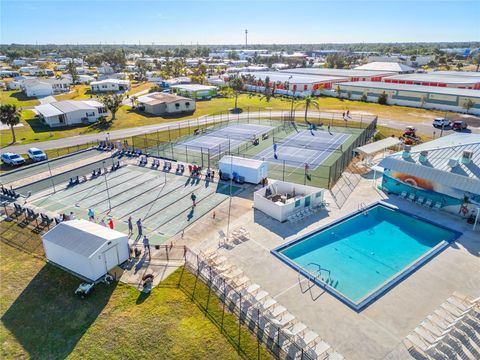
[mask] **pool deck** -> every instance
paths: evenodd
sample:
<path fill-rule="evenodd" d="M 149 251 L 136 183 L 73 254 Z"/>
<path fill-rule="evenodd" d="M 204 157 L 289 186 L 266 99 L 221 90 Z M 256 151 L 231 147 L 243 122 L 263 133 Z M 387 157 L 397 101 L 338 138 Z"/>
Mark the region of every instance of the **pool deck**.
<path fill-rule="evenodd" d="M 232 202 L 231 230 L 243 225 L 252 235 L 252 239 L 230 249 L 224 248 L 218 249 L 232 263 L 240 267 L 252 282 L 257 283 L 297 318 L 318 334 L 335 349 L 349 359 L 410 359 L 401 341 L 427 316 L 456 290 L 476 297 L 480 295 L 480 241 L 466 221 L 441 211 L 430 210 L 394 196 L 390 198 L 372 186 L 372 180 L 362 179 L 340 211 L 327 193 L 326 201 L 330 203 L 328 210 L 296 223 L 281 223 L 252 208 L 253 202 L 251 196 L 235 197 Z M 270 250 L 358 209 L 360 203 L 370 204 L 381 200 L 417 215 L 464 233 L 457 241 L 362 311 L 356 312 L 334 297 L 308 281 L 271 254 Z M 195 249 L 218 248 L 218 229 L 226 230 L 228 215 L 228 201 L 215 208 L 216 218 L 206 215 L 185 231 L 183 238 L 177 237 L 173 240 L 180 245 L 185 244 Z"/>

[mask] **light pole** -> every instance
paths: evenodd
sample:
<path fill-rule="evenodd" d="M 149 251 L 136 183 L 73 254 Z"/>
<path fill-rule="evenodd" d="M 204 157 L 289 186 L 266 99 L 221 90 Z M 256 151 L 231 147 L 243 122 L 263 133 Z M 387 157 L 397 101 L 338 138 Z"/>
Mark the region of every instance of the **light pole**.
<path fill-rule="evenodd" d="M 111 207 L 111 200 L 110 200 L 108 184 L 107 177 L 107 170 L 105 165 L 106 165 L 105 161 L 102 162 L 104 169 L 104 176 L 106 187 L 107 194 L 109 206 L 109 212 L 110 212 L 112 208 Z"/>
<path fill-rule="evenodd" d="M 52 182 L 52 186 L 55 194 L 56 192 L 56 191 L 53 177 L 50 165 L 50 161 L 48 158 L 47 163 L 50 175 L 51 180 Z"/>
<path fill-rule="evenodd" d="M 230 173 L 230 177 L 229 196 L 229 207 L 228 212 L 227 229 L 227 233 L 226 235 L 228 240 L 229 237 L 230 225 L 231 212 L 232 196 L 233 176 L 233 158 L 231 154 L 230 157 L 231 162 Z"/>

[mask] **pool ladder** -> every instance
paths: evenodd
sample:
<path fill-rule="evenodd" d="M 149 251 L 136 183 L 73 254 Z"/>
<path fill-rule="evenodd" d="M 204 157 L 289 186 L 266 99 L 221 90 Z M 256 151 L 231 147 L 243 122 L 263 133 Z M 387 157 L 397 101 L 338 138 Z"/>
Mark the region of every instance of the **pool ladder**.
<path fill-rule="evenodd" d="M 364 216 L 368 215 L 368 212 L 366 204 L 363 202 L 361 202 L 358 207 L 358 210 L 362 212 Z"/>

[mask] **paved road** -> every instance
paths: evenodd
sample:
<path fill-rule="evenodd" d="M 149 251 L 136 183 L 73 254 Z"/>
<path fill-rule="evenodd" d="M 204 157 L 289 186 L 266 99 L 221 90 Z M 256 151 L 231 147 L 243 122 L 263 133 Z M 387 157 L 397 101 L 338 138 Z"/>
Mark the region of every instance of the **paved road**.
<path fill-rule="evenodd" d="M 227 120 L 226 115 L 218 115 L 216 116 L 205 116 L 189 120 L 185 120 L 144 126 L 98 133 L 81 135 L 60 139 L 22 145 L 13 145 L 3 148 L 2 151 L 9 151 L 19 153 L 25 153 L 31 147 L 36 147 L 43 150 L 47 150 L 78 145 L 106 139 L 108 135 L 111 139 L 125 138 L 146 133 L 164 130 L 167 130 L 169 126 L 176 127 L 193 127 L 199 124 L 210 124 Z M 411 124 L 392 119 L 384 118 L 378 118 L 378 124 L 403 130 L 408 125 L 415 125 L 418 131 L 428 134 L 432 134 L 435 130 L 438 137 L 440 130 L 432 128 L 431 119 L 427 119 L 423 122 Z M 241 119 L 266 119 L 270 117 L 280 117 L 288 112 L 275 111 L 271 112 L 254 112 L 231 115 L 228 117 L 232 120 Z M 480 127 L 469 126 L 472 132 L 480 134 Z M 320 113 L 311 111 L 308 116 L 315 118 Z M 360 120 L 360 115 L 352 115 L 352 120 Z M 342 119 L 341 113 L 335 113 L 336 119 Z M 453 132 L 450 130 L 445 130 L 444 135 Z M 325 111 L 321 114 L 325 117 Z M 480 121 L 476 121 L 477 125 Z"/>

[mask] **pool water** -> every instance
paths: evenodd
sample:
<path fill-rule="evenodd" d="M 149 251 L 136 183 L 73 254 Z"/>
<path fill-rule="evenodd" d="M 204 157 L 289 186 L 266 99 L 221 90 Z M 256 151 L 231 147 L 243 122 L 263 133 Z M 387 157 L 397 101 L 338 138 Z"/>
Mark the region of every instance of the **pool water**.
<path fill-rule="evenodd" d="M 445 247 L 459 235 L 458 233 L 405 213 L 377 203 L 365 212 L 360 212 L 301 239 L 274 250 L 278 252 L 280 258 L 285 257 L 294 265 L 310 275 L 315 281 L 340 294 L 355 307 L 376 291 L 413 265 L 421 266 L 421 260 L 426 261 L 425 256 Z"/>

